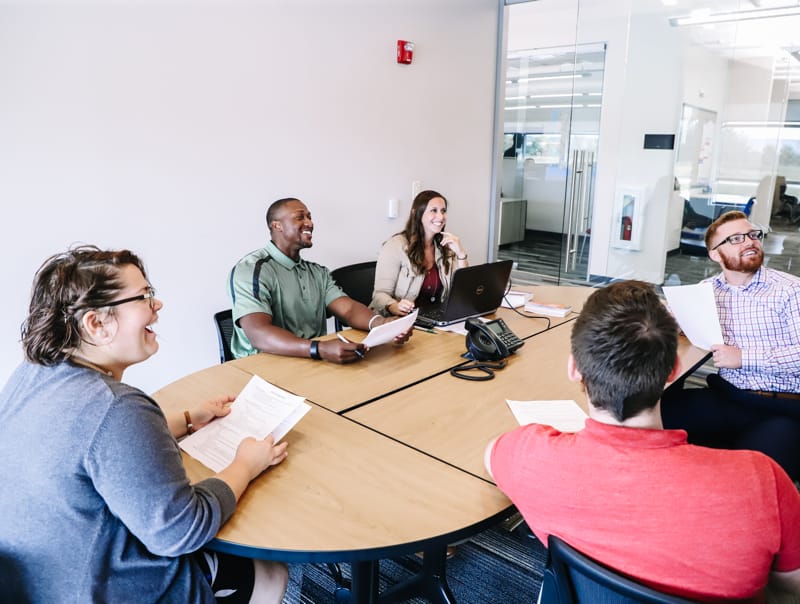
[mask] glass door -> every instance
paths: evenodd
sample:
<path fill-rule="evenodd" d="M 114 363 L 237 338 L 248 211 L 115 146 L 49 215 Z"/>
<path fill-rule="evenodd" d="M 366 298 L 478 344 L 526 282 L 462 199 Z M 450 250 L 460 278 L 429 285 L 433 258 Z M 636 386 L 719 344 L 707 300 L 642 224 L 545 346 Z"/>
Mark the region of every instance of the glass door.
<path fill-rule="evenodd" d="M 567 281 L 586 282 L 591 232 L 596 157 L 599 135 L 605 53 L 605 44 L 582 44 L 578 45 L 509 51 L 506 60 L 504 112 L 504 150 L 502 162 L 501 209 L 501 236 L 499 240 L 498 258 L 515 260 L 518 270 L 533 280 L 560 282 Z M 522 228 L 510 229 L 511 216 L 523 216 Z"/>

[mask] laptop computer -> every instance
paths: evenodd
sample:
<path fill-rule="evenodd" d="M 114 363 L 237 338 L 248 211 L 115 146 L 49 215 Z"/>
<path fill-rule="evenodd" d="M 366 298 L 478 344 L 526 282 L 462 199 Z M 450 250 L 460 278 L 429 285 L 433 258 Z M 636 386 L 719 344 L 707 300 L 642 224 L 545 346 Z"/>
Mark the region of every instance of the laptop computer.
<path fill-rule="evenodd" d="M 492 313 L 500 306 L 508 283 L 513 264 L 512 260 L 504 260 L 458 269 L 454 274 L 448 298 L 441 305 L 420 309 L 416 324 L 426 327 L 450 325 L 470 318 Z"/>

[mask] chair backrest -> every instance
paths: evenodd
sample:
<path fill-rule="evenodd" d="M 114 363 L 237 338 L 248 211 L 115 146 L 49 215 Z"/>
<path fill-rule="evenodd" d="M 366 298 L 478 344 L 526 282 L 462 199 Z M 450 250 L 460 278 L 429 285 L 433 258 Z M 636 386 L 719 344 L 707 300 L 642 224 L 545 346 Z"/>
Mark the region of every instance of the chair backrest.
<path fill-rule="evenodd" d="M 748 218 L 752 212 L 753 207 L 756 202 L 756 197 L 754 196 L 750 198 L 749 198 L 744 207 L 742 211 Z"/>
<path fill-rule="evenodd" d="M 220 360 L 220 364 L 234 359 L 230 346 L 234 328 L 232 316 L 232 309 L 215 312 L 214 320 L 217 330 L 218 341 Z"/>
<path fill-rule="evenodd" d="M 635 604 L 642 603 L 665 604 L 686 604 L 691 601 L 678 597 L 662 593 L 627 578 L 586 556 L 557 537 L 550 535 L 548 539 L 548 564 L 544 574 L 540 602 L 544 604 Z"/>
<path fill-rule="evenodd" d="M 332 271 L 333 278 L 349 297 L 368 306 L 371 301 L 374 288 L 376 261 L 369 261 L 340 267 Z M 337 318 L 335 321 L 337 331 L 341 329 L 344 325 Z"/>

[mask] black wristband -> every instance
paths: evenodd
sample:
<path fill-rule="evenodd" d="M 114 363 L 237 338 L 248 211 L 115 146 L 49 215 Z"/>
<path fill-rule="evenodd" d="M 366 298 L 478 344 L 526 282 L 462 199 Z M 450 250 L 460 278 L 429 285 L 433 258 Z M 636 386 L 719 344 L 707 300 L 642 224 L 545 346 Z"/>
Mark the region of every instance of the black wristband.
<path fill-rule="evenodd" d="M 319 352 L 319 340 L 311 340 L 310 347 L 310 357 L 315 360 L 323 360 Z"/>

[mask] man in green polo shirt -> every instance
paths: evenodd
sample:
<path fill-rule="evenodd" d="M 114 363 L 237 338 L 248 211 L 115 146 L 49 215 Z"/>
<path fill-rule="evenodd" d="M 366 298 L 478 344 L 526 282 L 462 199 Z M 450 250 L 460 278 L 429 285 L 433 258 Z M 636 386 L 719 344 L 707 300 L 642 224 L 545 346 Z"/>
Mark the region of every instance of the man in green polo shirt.
<path fill-rule="evenodd" d="M 335 282 L 327 268 L 300 258 L 300 250 L 311 247 L 314 225 L 310 212 L 303 202 L 294 198 L 283 198 L 272 203 L 267 212 L 266 219 L 271 239 L 264 248 L 251 252 L 236 264 L 230 274 L 229 289 L 232 298 L 234 330 L 230 349 L 237 358 L 260 352 L 325 360 L 340 363 L 354 362 L 364 358 L 364 345 L 337 339 L 321 341 L 314 339 L 327 333 L 326 322 L 328 312 L 356 329 L 368 330 L 390 319 L 374 314 L 369 308 L 347 296 Z M 409 332 L 398 340 L 406 341 Z"/>

